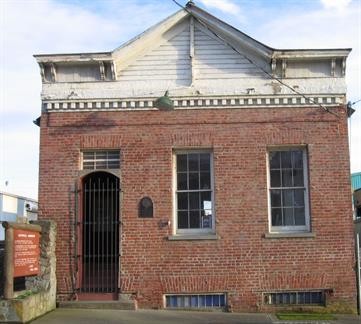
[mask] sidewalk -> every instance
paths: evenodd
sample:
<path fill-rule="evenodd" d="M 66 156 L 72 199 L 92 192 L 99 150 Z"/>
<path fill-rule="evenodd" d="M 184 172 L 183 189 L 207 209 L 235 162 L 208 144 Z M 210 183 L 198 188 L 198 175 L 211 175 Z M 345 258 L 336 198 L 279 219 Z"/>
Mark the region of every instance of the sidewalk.
<path fill-rule="evenodd" d="M 250 324 L 294 323 L 301 324 L 316 324 L 326 323 L 349 324 L 361 324 L 361 318 L 356 316 L 344 315 L 337 315 L 338 321 L 295 321 L 291 322 L 275 320 L 275 318 L 267 314 L 254 314 L 234 313 L 212 312 L 180 311 L 152 310 L 125 311 L 119 310 L 69 309 L 59 308 L 32 322 L 32 324 L 101 324 L 109 323 L 126 324 L 156 324 L 160 323 L 175 324 Z"/>

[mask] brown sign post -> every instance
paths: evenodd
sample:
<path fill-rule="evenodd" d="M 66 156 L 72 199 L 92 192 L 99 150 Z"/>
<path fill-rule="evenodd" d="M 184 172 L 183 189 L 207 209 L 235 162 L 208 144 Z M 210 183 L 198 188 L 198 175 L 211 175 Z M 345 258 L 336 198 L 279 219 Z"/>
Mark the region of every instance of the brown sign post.
<path fill-rule="evenodd" d="M 40 262 L 40 237 L 41 227 L 37 225 L 3 222 L 3 226 L 6 230 L 5 235 L 5 272 L 4 295 L 5 299 L 12 299 L 14 294 L 13 287 L 13 279 L 16 277 L 30 276 L 39 274 L 40 270 L 39 260 Z"/>

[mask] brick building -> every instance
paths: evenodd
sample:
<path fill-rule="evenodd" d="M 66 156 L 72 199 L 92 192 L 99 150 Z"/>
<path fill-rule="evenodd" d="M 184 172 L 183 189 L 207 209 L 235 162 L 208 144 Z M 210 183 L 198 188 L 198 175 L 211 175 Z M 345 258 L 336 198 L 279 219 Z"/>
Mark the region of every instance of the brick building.
<path fill-rule="evenodd" d="M 351 49 L 281 50 L 270 48 L 221 21 L 190 2 L 187 6 L 112 52 L 51 55 L 36 55 L 43 81 L 41 127 L 39 217 L 56 221 L 58 225 L 57 256 L 58 300 L 132 298 L 142 308 L 225 307 L 241 311 L 269 310 L 278 305 L 327 307 L 341 311 L 354 311 L 356 307 L 353 225 L 350 192 L 345 75 L 346 59 Z M 167 91 L 172 102 L 162 106 L 154 102 Z"/>

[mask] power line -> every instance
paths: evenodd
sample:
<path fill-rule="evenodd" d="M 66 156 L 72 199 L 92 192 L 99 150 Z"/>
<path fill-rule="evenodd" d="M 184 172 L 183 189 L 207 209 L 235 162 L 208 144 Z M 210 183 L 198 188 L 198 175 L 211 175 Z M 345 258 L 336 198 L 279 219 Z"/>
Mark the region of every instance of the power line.
<path fill-rule="evenodd" d="M 210 32 L 218 38 L 222 40 L 222 41 L 236 52 L 243 57 L 250 63 L 260 70 L 270 78 L 276 81 L 290 90 L 296 94 L 300 95 L 301 96 L 305 99 L 312 104 L 314 104 L 320 107 L 327 112 L 336 116 L 339 118 L 341 117 L 336 113 L 332 111 L 331 111 L 326 107 L 312 99 L 308 97 L 282 81 L 282 80 L 276 77 L 260 66 L 247 56 L 243 53 L 238 50 L 232 45 L 220 36 L 215 32 L 209 28 L 207 24 L 197 17 L 190 11 L 189 11 L 187 7 L 185 7 L 177 2 L 176 0 L 172 0 L 173 2 L 187 12 L 193 17 L 203 26 Z M 188 3 L 192 3 L 190 0 Z"/>

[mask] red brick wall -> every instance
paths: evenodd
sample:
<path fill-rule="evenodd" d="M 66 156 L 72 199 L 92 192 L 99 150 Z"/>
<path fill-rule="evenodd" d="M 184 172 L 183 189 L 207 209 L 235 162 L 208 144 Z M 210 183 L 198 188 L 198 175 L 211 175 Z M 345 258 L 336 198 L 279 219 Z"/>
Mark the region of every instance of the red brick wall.
<path fill-rule="evenodd" d="M 116 148 L 121 150 L 121 215 L 122 227 L 120 284 L 123 293 L 135 293 L 140 307 L 163 307 L 163 293 L 214 292 L 227 292 L 233 309 L 250 311 L 262 308 L 262 292 L 276 289 L 329 288 L 333 290 L 329 300 L 353 308 L 356 304 L 355 274 L 353 270 L 354 258 L 347 124 L 343 107 L 334 109 L 340 116 L 340 119 L 318 108 L 217 109 L 177 110 L 168 112 L 152 111 L 43 113 L 41 122 L 40 185 L 39 199 L 40 207 L 40 218 L 52 218 L 58 223 L 57 258 L 58 298 L 70 298 L 72 290 L 71 274 L 76 267 L 71 262 L 74 214 L 74 183 L 79 182 L 80 156 L 81 149 Z M 214 155 L 216 230 L 221 239 L 210 241 L 168 241 L 167 236 L 171 234 L 171 227 L 160 227 L 158 222 L 172 220 L 172 148 L 197 148 L 212 147 Z M 308 149 L 311 225 L 315 238 L 291 238 L 269 239 L 263 237 L 268 230 L 266 151 L 268 146 L 280 144 L 307 144 Z M 138 219 L 138 202 L 144 196 L 150 196 L 154 203 L 154 219 Z"/>

